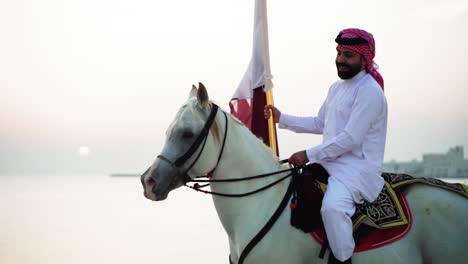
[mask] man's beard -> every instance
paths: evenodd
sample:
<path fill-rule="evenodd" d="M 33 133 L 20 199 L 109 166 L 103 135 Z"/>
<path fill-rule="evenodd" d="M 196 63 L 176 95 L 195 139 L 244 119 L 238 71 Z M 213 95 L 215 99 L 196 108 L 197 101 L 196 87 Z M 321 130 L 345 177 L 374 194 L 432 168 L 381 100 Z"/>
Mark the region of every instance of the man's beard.
<path fill-rule="evenodd" d="M 336 62 L 337 71 L 338 75 L 341 79 L 350 79 L 352 78 L 360 72 L 362 67 L 362 63 L 357 64 L 353 64 L 339 63 Z M 339 69 L 339 67 L 344 67 L 347 69 L 341 70 Z"/>

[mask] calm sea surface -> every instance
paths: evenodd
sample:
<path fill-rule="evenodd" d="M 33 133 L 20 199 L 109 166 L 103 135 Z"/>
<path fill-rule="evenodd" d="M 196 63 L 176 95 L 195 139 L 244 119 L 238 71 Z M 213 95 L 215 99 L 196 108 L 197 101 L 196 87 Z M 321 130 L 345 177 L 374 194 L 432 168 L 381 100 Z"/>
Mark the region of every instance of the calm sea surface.
<path fill-rule="evenodd" d="M 88 176 L 0 176 L 0 264 L 78 264 L 163 263 L 204 263 L 213 264 L 226 263 L 229 252 L 227 238 L 217 216 L 210 196 L 182 188 L 172 192 L 166 201 L 156 203 L 145 199 L 142 194 L 142 190 L 138 177 L 112 177 L 101 175 Z M 468 183 L 467 179 L 444 179 L 451 182 L 461 182 Z"/>
<path fill-rule="evenodd" d="M 90 176 L 0 176 L 0 264 L 79 264 L 162 263 L 226 263 L 229 253 L 227 237 L 218 219 L 210 196 L 195 192 L 185 187 L 172 192 L 166 201 L 155 203 L 144 198 L 141 185 L 137 177 L 118 178 L 101 175 Z"/>

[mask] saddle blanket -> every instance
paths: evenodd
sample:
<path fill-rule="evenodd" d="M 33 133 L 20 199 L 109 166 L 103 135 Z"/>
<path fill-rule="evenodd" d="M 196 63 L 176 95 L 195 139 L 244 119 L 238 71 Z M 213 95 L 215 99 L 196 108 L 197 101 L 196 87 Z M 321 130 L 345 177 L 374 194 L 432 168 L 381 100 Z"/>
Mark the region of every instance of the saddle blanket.
<path fill-rule="evenodd" d="M 355 252 L 363 251 L 377 248 L 394 242 L 402 238 L 411 230 L 412 220 L 411 211 L 403 193 L 404 188 L 411 184 L 418 183 L 434 186 L 452 191 L 468 198 L 468 189 L 466 185 L 455 183 L 456 184 L 448 183 L 435 179 L 414 177 L 406 174 L 384 173 L 382 175 L 385 181 L 385 185 L 375 202 L 357 205 L 355 214 L 352 216 L 354 235 L 356 244 Z M 310 233 L 315 240 L 322 244 L 325 239 L 325 234 L 320 214 L 320 210 L 321 204 L 328 180 L 328 174 L 324 168 L 318 164 L 312 164 L 303 169 L 303 173 L 293 178 L 293 186 L 294 190 L 291 208 L 291 224 L 305 232 Z"/>

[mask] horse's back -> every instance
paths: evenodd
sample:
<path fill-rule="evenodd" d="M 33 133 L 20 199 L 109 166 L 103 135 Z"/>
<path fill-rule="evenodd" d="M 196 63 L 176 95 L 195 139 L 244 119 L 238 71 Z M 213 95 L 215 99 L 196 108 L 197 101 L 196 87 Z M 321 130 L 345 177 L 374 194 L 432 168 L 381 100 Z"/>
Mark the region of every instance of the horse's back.
<path fill-rule="evenodd" d="M 468 199 L 459 194 L 444 189 L 422 184 L 415 184 L 408 187 L 405 193 L 412 212 L 413 222 L 412 232 L 418 244 L 424 261 L 424 263 L 464 263 L 468 254 L 466 246 L 468 242 Z"/>
<path fill-rule="evenodd" d="M 461 195 L 439 188 L 421 184 L 414 184 L 407 187 L 405 192 L 412 214 L 412 228 L 405 238 L 386 246 L 369 251 L 364 251 L 353 255 L 353 263 L 413 264 L 432 263 L 464 263 L 468 254 L 465 246 L 468 242 L 468 220 L 468 200 Z M 328 253 L 324 259 L 317 258 L 321 247 L 309 235 L 292 227 L 289 222 L 290 218 L 290 212 L 286 210 L 272 229 L 256 247 L 254 251 L 247 258 L 245 263 L 327 263 Z"/>

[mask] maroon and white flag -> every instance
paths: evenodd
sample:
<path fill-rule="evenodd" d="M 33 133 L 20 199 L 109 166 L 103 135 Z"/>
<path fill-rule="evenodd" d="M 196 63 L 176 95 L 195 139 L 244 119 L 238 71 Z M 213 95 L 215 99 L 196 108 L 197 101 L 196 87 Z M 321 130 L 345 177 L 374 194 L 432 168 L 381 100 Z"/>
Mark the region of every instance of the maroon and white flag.
<path fill-rule="evenodd" d="M 254 25 L 253 36 L 253 47 L 252 56 L 246 72 L 243 77 L 229 104 L 231 110 L 231 114 L 238 118 L 242 122 L 258 137 L 261 138 L 266 145 L 270 146 L 270 141 L 268 129 L 268 123 L 263 114 L 264 107 L 267 103 L 266 92 L 273 87 L 271 80 L 272 77 L 270 72 L 269 59 L 266 11 L 266 0 L 256 0 L 255 5 Z"/>

